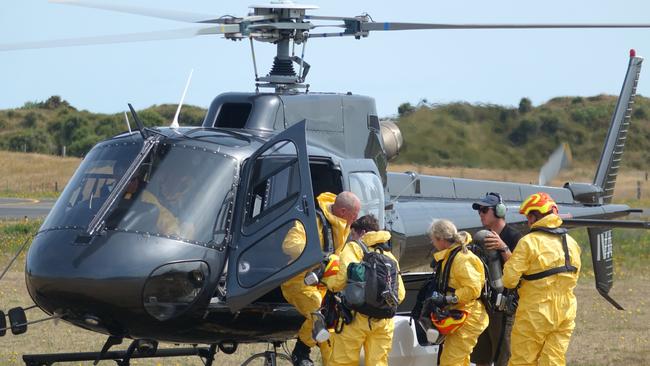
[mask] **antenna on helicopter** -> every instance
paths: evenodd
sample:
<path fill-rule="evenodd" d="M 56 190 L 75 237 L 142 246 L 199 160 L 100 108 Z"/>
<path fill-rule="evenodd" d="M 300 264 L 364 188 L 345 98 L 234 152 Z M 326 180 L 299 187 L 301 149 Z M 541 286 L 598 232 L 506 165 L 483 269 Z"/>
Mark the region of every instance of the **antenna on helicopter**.
<path fill-rule="evenodd" d="M 130 134 L 132 134 L 132 132 L 130 124 L 127 113 L 128 112 L 124 111 L 125 122 L 126 122 L 129 133 Z"/>
<path fill-rule="evenodd" d="M 170 126 L 171 128 L 175 129 L 179 128 L 178 118 L 189 86 L 192 77 L 193 71 L 193 69 L 191 69 L 180 101 L 174 117 L 172 122 Z"/>

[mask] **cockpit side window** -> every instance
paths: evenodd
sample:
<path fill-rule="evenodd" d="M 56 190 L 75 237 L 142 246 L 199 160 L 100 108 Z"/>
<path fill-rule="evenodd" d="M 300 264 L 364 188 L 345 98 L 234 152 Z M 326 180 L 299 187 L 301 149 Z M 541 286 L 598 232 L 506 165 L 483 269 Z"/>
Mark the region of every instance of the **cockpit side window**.
<path fill-rule="evenodd" d="M 372 172 L 355 172 L 349 174 L 350 190 L 358 196 L 361 202 L 361 209 L 359 215 L 373 214 L 383 226 L 384 218 L 384 195 L 383 186 L 380 178 Z"/>
<path fill-rule="evenodd" d="M 261 155 L 253 162 L 254 166 L 249 193 L 250 195 L 247 201 L 243 233 L 247 234 L 256 231 L 259 226 L 264 224 L 269 213 L 273 211 L 275 216 L 292 207 L 298 197 L 300 190 L 300 176 L 298 167 L 297 152 L 292 142 L 282 141 Z"/>

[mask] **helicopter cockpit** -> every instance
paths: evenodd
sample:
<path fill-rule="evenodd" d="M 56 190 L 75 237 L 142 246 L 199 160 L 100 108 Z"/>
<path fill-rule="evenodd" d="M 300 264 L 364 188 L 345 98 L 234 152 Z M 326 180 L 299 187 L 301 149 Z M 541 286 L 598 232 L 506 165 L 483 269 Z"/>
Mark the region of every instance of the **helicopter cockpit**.
<path fill-rule="evenodd" d="M 232 193 L 234 179 L 237 175 L 237 161 L 233 157 L 204 149 L 197 149 L 181 143 L 160 142 L 131 174 L 128 182 L 118 196 L 116 205 L 106 216 L 104 229 L 125 232 L 142 233 L 195 243 L 218 245 L 224 240 L 233 198 Z M 108 142 L 97 146 L 88 154 L 45 223 L 41 230 L 62 227 L 86 228 L 131 164 L 142 147 L 142 139 L 138 137 L 128 137 L 129 142 Z"/>

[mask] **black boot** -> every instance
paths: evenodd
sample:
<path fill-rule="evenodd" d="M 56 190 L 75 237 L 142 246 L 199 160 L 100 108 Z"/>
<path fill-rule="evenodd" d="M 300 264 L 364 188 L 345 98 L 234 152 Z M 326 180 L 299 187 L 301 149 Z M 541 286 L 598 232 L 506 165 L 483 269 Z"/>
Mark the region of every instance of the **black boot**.
<path fill-rule="evenodd" d="M 310 352 L 310 348 L 299 339 L 298 339 L 291 355 L 291 358 L 294 366 L 314 366 L 313 361 L 309 358 Z"/>

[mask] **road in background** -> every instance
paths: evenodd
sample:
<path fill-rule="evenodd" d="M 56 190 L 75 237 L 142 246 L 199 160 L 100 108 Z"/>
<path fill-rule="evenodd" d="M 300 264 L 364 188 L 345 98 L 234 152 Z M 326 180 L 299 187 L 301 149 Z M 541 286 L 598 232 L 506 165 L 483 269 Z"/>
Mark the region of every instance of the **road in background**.
<path fill-rule="evenodd" d="M 0 198 L 0 219 L 21 219 L 26 217 L 29 218 L 38 218 L 47 216 L 55 201 L 54 199 L 45 199 L 41 200 L 31 199 L 7 198 Z"/>

